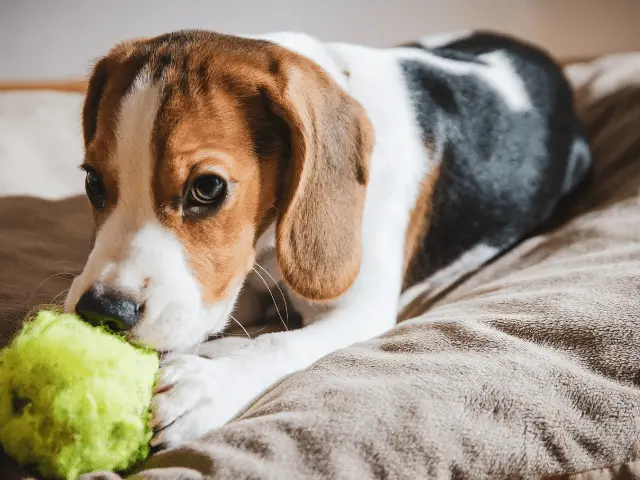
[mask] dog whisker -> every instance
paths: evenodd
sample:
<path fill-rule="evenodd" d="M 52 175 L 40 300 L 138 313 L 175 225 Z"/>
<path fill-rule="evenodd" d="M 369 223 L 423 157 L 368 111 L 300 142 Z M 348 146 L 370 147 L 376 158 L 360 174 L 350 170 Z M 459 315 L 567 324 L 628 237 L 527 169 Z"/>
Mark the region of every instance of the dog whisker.
<path fill-rule="evenodd" d="M 259 276 L 265 285 L 271 297 L 277 313 L 284 327 L 287 331 L 289 330 L 287 325 L 284 320 L 278 307 L 274 296 L 266 281 L 262 275 L 254 268 L 256 267 L 252 267 L 253 271 Z"/>
<path fill-rule="evenodd" d="M 229 314 L 229 317 L 236 322 L 236 323 L 244 332 L 249 339 L 253 339 L 252 338 L 246 329 L 233 315 Z"/>
<path fill-rule="evenodd" d="M 63 290 L 54 297 L 53 298 L 51 301 L 52 304 L 55 304 L 57 299 L 62 295 L 63 295 L 69 292 L 70 290 L 71 289 L 66 289 L 64 290 Z"/>
<path fill-rule="evenodd" d="M 288 325 L 289 321 L 289 316 L 288 312 L 287 299 L 278 283 L 272 275 L 261 265 L 257 262 L 256 261 L 256 266 L 257 266 L 269 276 L 273 281 L 275 285 L 278 289 L 283 300 L 284 304 L 286 322 Z M 276 308 L 277 310 L 277 306 L 276 304 Z"/>
<path fill-rule="evenodd" d="M 254 335 L 259 333 L 263 331 L 268 327 L 266 326 L 263 327 L 257 330 L 253 331 L 253 333 Z"/>
<path fill-rule="evenodd" d="M 225 337 L 245 337 L 245 335 L 240 333 L 236 334 L 227 333 L 226 335 L 225 333 Z M 261 328 L 253 331 L 252 333 L 255 335 L 256 334 L 258 334 L 263 331 L 268 327 L 266 326 L 265 326 Z"/>
<path fill-rule="evenodd" d="M 279 213 L 284 215 L 284 212 L 278 208 L 274 206 L 271 207 L 271 208 L 276 211 L 279 212 Z"/>
<path fill-rule="evenodd" d="M 29 308 L 32 300 L 34 296 L 41 287 L 48 281 L 54 278 L 60 277 L 67 280 L 72 281 L 78 275 L 71 272 L 60 272 L 53 274 L 45 279 L 34 289 L 29 298 L 26 304 L 26 308 Z M 63 277 L 66 275 L 70 275 L 71 279 Z"/>

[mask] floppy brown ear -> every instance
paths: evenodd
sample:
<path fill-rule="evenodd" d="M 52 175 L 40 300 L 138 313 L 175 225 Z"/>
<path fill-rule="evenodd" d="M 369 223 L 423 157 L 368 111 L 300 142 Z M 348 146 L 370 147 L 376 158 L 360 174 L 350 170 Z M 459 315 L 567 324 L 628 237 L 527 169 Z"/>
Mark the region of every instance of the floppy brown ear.
<path fill-rule="evenodd" d="M 285 74 L 286 82 L 275 91 L 269 92 L 269 102 L 275 114 L 285 120 L 290 129 L 291 157 L 276 232 L 276 245 L 279 263 L 285 281 L 296 293 L 305 298 L 318 301 L 337 298 L 351 286 L 359 271 L 361 259 L 361 240 L 362 220 L 370 157 L 373 146 L 373 129 L 361 105 L 351 97 L 318 66 L 304 64 L 288 67 Z"/>
<path fill-rule="evenodd" d="M 98 127 L 99 113 L 103 99 L 106 93 L 111 68 L 115 67 L 114 80 L 114 88 L 116 98 L 122 97 L 138 73 L 151 55 L 149 51 L 135 52 L 136 47 L 140 48 L 147 39 L 143 37 L 124 41 L 112 48 L 106 56 L 98 60 L 94 66 L 88 84 L 82 114 L 83 129 L 85 145 L 91 143 L 96 135 Z"/>
<path fill-rule="evenodd" d="M 98 111 L 101 100 L 108 79 L 107 58 L 102 58 L 95 65 L 89 81 L 84 103 L 82 115 L 84 139 L 86 144 L 90 143 L 96 135 L 98 119 Z"/>

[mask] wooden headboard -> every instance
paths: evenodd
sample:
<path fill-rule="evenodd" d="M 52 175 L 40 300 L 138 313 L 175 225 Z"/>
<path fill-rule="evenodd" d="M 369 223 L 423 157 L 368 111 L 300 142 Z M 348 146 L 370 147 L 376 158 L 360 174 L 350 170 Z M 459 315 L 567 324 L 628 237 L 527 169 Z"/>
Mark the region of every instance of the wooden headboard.
<path fill-rule="evenodd" d="M 49 90 L 80 93 L 85 93 L 87 86 L 87 82 L 83 80 L 71 80 L 69 81 L 54 81 L 32 82 L 0 82 L 0 91 L 4 91 L 11 90 L 15 91 L 36 90 Z"/>

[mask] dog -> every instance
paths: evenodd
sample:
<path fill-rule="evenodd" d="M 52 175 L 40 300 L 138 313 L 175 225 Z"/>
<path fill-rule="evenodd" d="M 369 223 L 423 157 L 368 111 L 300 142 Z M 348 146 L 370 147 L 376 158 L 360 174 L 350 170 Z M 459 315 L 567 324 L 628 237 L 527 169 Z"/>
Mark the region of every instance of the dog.
<path fill-rule="evenodd" d="M 162 353 L 161 375 L 154 393 L 154 447 L 163 448 L 191 441 L 234 418 L 266 389 L 338 349 L 379 336 L 396 324 L 397 317 L 429 289 L 442 288 L 462 273 L 480 267 L 545 223 L 560 200 L 574 190 L 590 169 L 591 155 L 573 104 L 572 92 L 558 65 L 542 50 L 511 37 L 485 32 L 466 32 L 387 49 L 323 42 L 305 34 L 285 33 L 240 37 L 204 31 L 183 31 L 121 43 L 96 63 L 88 85 L 82 119 L 85 149 L 86 190 L 95 221 L 94 243 L 82 273 L 74 280 L 64 306 L 93 324 L 107 324 Z M 302 314 L 303 328 L 262 335 L 252 340 L 229 337 L 206 341 L 226 329 L 239 297 L 251 299 L 275 285 L 284 287 L 291 306 Z"/>

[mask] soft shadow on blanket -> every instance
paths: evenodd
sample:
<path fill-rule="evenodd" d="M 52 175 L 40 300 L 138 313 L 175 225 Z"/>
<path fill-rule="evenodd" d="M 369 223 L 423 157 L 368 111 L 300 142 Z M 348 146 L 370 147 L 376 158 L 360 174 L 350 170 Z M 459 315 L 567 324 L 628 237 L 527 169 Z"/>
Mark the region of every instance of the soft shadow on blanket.
<path fill-rule="evenodd" d="M 74 276 L 80 273 L 89 250 L 92 228 L 92 220 L 86 196 L 78 196 L 56 201 L 52 201 L 30 197 L 12 197 L 0 197 L 0 347 L 5 345 L 11 336 L 19 327 L 26 313 L 44 303 L 62 302 Z"/>

